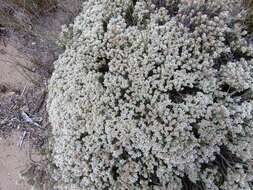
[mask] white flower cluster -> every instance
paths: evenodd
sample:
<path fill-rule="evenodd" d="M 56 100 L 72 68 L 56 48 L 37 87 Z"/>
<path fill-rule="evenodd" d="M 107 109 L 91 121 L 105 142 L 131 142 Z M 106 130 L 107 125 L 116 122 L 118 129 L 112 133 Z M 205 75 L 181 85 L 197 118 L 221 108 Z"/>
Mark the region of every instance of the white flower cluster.
<path fill-rule="evenodd" d="M 48 110 L 53 129 L 53 157 L 57 173 L 61 178 L 59 185 L 61 190 L 137 190 L 141 189 L 170 190 L 191 189 L 224 190 L 252 190 L 253 128 L 253 50 L 248 41 L 247 33 L 239 22 L 244 14 L 240 0 L 181 0 L 88 0 L 83 3 L 83 10 L 70 28 L 66 50 L 55 63 L 55 71 L 50 82 L 49 89 Z"/>

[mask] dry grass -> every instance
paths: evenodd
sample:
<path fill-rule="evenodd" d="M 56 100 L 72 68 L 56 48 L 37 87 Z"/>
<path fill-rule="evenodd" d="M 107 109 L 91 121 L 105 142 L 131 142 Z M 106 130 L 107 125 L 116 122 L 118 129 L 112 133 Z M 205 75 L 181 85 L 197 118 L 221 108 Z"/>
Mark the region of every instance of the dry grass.
<path fill-rule="evenodd" d="M 253 0 L 246 0 L 246 4 L 248 11 L 246 20 L 246 24 L 248 28 L 248 30 L 252 35 L 253 33 Z"/>
<path fill-rule="evenodd" d="M 7 2 L 11 5 L 16 6 L 21 8 L 26 12 L 31 15 L 35 15 L 39 16 L 47 13 L 55 9 L 57 5 L 57 1 L 55 0 L 20 0 L 7 0 Z"/>
<path fill-rule="evenodd" d="M 33 20 L 39 19 L 39 17 L 49 13 L 57 8 L 57 0 L 0 0 L 0 28 L 4 28 L 13 29 L 17 31 L 27 32 L 32 30 L 32 24 Z"/>
<path fill-rule="evenodd" d="M 66 24 L 71 23 L 73 19 L 79 12 L 81 8 L 81 4 L 82 0 L 0 0 L 0 43 L 10 44 L 14 39 L 14 46 L 26 56 L 27 55 L 32 63 L 32 67 L 27 67 L 21 64 L 13 58 L 13 63 L 18 67 L 22 74 L 29 78 L 34 85 L 33 87 L 27 87 L 14 91 L 5 85 L 0 84 L 0 93 L 5 94 L 0 99 L 0 137 L 8 137 L 11 132 L 18 129 L 24 132 L 29 133 L 29 137 L 25 137 L 23 141 L 32 145 L 30 149 L 35 149 L 40 151 L 44 160 L 38 163 L 32 162 L 31 166 L 22 172 L 21 175 L 38 190 L 51 190 L 51 183 L 54 183 L 54 178 L 51 179 L 52 169 L 50 150 L 48 141 L 51 133 L 51 128 L 47 118 L 46 106 L 47 86 L 47 79 L 50 78 L 53 68 L 52 63 L 59 54 L 61 52 L 55 43 L 57 36 L 51 39 L 51 36 L 56 35 L 60 27 L 53 23 L 61 23 Z M 31 72 L 37 73 L 40 79 L 35 81 L 32 77 Z M 25 118 L 24 113 L 36 123 L 34 124 Z M 7 94 L 13 91 L 13 94 Z"/>

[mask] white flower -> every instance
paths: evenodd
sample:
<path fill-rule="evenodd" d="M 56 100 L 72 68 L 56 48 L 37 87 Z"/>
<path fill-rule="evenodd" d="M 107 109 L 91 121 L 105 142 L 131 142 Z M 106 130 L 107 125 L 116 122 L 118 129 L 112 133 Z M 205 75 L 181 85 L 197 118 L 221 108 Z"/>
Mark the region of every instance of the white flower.
<path fill-rule="evenodd" d="M 186 183 L 200 183 L 208 190 L 228 189 L 235 190 L 241 189 L 248 190 L 252 181 L 252 169 L 250 165 L 253 153 L 253 125 L 252 118 L 253 102 L 252 97 L 253 75 L 253 50 L 248 43 L 247 34 L 240 25 L 235 27 L 235 18 L 239 17 L 243 19 L 243 14 L 235 14 L 234 10 L 242 9 L 242 2 L 237 0 L 212 0 L 207 2 L 203 0 L 183 1 L 179 4 L 177 0 L 88 0 L 83 2 L 83 10 L 68 31 L 64 28 L 63 33 L 67 33 L 66 50 L 55 63 L 55 71 L 50 82 L 48 105 L 49 117 L 53 127 L 53 160 L 57 167 L 56 172 L 61 178 L 59 182 L 60 189 L 93 190 L 107 189 L 118 190 L 161 189 L 180 190 Z M 219 163 L 223 157 L 227 173 L 220 168 Z M 236 167 L 235 162 L 245 167 Z M 227 155 L 237 159 L 232 160 Z"/>

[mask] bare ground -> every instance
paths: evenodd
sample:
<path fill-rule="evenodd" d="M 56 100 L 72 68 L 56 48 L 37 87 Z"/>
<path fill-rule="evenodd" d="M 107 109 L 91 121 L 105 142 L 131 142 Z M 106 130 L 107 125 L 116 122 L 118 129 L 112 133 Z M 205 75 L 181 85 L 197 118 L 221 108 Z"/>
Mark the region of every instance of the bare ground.
<path fill-rule="evenodd" d="M 0 149 L 1 153 L 0 160 L 0 168 L 1 166 L 0 175 L 0 190 L 30 190 L 32 187 L 25 182 L 20 179 L 20 174 L 16 171 L 21 171 L 26 169 L 30 164 L 30 160 L 29 155 L 30 147 L 26 144 L 22 146 L 22 148 L 21 149 L 18 145 L 21 134 L 17 132 L 15 132 L 7 139 L 0 138 Z M 33 154 L 33 158 L 35 157 Z"/>

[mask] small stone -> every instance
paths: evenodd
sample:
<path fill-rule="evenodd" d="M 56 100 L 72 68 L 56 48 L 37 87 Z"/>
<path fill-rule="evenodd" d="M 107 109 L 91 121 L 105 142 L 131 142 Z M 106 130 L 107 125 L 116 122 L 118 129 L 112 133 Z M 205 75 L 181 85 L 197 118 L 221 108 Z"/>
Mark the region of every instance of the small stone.
<path fill-rule="evenodd" d="M 8 89 L 5 85 L 1 84 L 0 85 L 0 92 L 2 93 L 6 93 Z"/>

